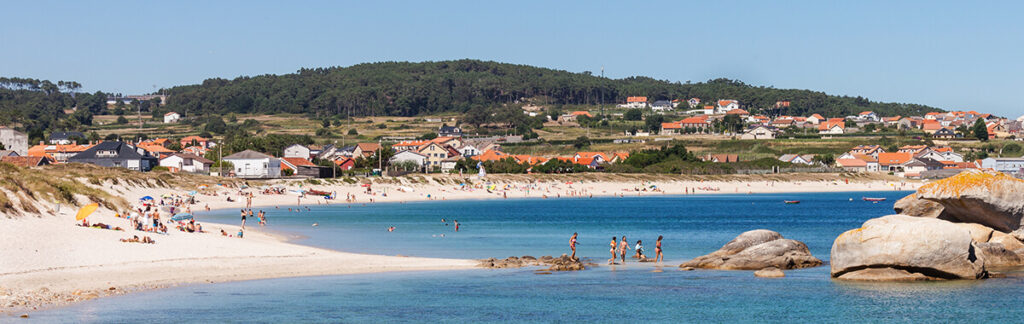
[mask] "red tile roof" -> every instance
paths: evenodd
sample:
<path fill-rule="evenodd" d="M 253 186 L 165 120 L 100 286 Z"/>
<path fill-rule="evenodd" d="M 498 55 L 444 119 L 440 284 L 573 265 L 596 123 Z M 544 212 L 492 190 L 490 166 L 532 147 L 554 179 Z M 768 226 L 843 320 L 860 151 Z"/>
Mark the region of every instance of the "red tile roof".
<path fill-rule="evenodd" d="M 913 153 L 880 153 L 878 157 L 879 164 L 882 166 L 897 165 L 903 164 L 910 161 L 913 157 Z"/>

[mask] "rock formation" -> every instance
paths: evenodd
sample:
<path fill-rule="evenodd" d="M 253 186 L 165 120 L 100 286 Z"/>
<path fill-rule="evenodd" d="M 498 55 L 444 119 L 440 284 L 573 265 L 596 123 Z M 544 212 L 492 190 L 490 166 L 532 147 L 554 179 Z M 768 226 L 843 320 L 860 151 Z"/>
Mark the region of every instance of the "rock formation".
<path fill-rule="evenodd" d="M 777 278 L 786 277 L 783 271 L 777 268 L 773 267 L 769 267 L 764 269 L 758 270 L 754 272 L 755 277 L 770 278 Z"/>
<path fill-rule="evenodd" d="M 585 270 L 585 264 L 578 258 L 572 258 L 565 254 L 560 257 L 543 256 L 539 258 L 529 256 L 524 256 L 520 257 L 512 256 L 505 259 L 500 259 L 492 258 L 479 260 L 481 267 L 498 269 L 503 268 L 517 268 L 533 266 L 542 266 L 546 265 L 551 266 L 546 270 L 553 271 L 568 271 Z M 592 263 L 587 263 L 586 265 L 595 265 Z"/>
<path fill-rule="evenodd" d="M 692 267 L 697 268 L 731 270 L 758 270 L 770 267 L 782 269 L 793 269 L 820 266 L 822 261 L 812 256 L 804 243 L 797 241 L 783 238 L 779 233 L 768 230 L 761 229 L 745 232 L 741 234 L 718 250 L 710 254 L 699 257 L 682 264 L 680 268 Z"/>
<path fill-rule="evenodd" d="M 850 230 L 840 235 L 834 242 L 831 252 L 831 273 L 834 278 L 857 280 L 912 280 L 935 279 L 977 279 L 986 277 L 985 264 L 985 254 L 990 250 L 988 246 L 983 251 L 976 243 L 969 228 L 939 219 L 915 217 L 903 215 L 891 215 L 866 221 L 861 228 Z"/>
<path fill-rule="evenodd" d="M 1021 228 L 1024 215 L 1024 181 L 1000 172 L 975 170 L 968 170 L 946 179 L 936 181 L 921 187 L 916 193 L 898 201 L 895 207 L 897 213 L 915 216 L 934 217 L 960 223 L 978 223 L 1005 233 L 1009 233 Z M 940 209 L 932 203 L 937 203 L 941 205 Z"/>

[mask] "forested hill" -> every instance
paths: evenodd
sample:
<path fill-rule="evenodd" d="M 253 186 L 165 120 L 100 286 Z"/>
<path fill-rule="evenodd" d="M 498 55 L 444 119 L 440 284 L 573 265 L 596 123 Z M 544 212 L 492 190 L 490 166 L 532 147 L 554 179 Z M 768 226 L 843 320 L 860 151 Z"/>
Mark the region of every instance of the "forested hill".
<path fill-rule="evenodd" d="M 869 109 L 884 116 L 899 115 L 919 115 L 940 109 L 923 105 L 873 102 L 861 97 L 836 96 L 814 91 L 749 86 L 739 81 L 716 79 L 704 83 L 682 84 L 641 77 L 618 79 L 601 78 L 587 73 L 578 73 L 521 65 L 473 60 L 413 63 L 403 62 L 368 63 L 345 67 L 304 69 L 292 74 L 205 80 L 202 84 L 176 87 L 169 90 L 169 109 L 197 113 L 305 113 L 323 116 L 336 114 L 357 116 L 376 115 L 409 116 L 451 111 L 464 112 L 476 105 L 486 107 L 514 102 L 522 97 L 544 104 L 595 104 L 624 102 L 627 96 L 647 96 L 650 100 L 700 98 L 705 102 L 721 99 L 735 99 L 740 101 L 743 108 L 756 112 L 762 108 L 773 107 L 776 101 L 790 101 L 791 105 L 771 114 L 802 115 L 817 113 L 827 116 L 847 116 Z"/>

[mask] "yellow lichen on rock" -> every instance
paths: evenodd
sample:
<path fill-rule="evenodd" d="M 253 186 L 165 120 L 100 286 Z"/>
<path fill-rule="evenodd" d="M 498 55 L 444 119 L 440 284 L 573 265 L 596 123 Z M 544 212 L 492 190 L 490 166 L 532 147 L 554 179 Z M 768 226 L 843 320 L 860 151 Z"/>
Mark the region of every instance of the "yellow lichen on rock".
<path fill-rule="evenodd" d="M 1024 184 L 1024 180 L 1018 179 L 1004 173 L 992 171 L 968 170 L 951 177 L 933 182 L 921 187 L 918 191 L 918 198 L 922 195 L 959 197 L 967 190 L 973 188 L 983 187 L 990 191 L 996 191 L 1001 188 L 995 188 L 1005 181 L 1015 181 Z"/>

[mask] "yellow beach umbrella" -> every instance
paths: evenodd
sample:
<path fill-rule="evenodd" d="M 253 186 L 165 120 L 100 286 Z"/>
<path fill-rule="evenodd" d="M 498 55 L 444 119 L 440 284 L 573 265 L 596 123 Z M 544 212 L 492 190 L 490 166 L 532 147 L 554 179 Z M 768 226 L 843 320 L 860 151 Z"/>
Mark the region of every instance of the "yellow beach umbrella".
<path fill-rule="evenodd" d="M 82 207 L 78 212 L 76 216 L 76 221 L 79 221 L 84 219 L 90 215 L 98 208 L 98 204 L 96 203 L 92 203 Z"/>

